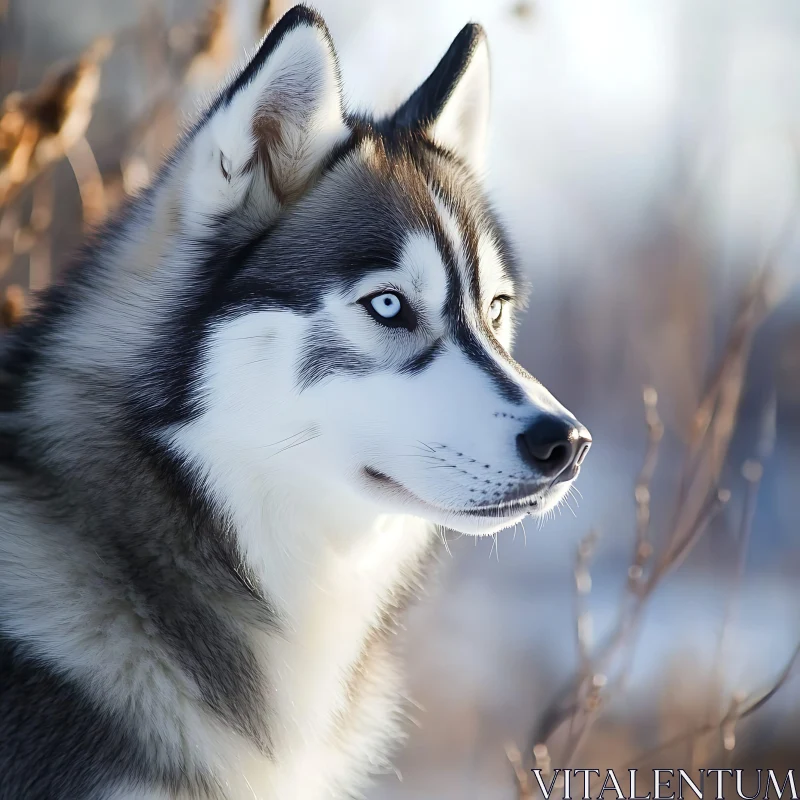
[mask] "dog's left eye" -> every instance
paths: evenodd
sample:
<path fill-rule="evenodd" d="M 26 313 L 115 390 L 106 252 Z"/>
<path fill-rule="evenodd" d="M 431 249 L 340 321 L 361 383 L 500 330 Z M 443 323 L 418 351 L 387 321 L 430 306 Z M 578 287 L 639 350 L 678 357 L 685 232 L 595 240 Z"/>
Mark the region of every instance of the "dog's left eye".
<path fill-rule="evenodd" d="M 382 292 L 362 298 L 359 302 L 376 321 L 388 327 L 401 327 L 412 331 L 416 325 L 416 316 L 407 300 L 400 294 L 396 292 Z"/>
<path fill-rule="evenodd" d="M 502 318 L 504 307 L 506 303 L 506 298 L 497 296 L 492 302 L 489 309 L 489 314 L 492 324 L 495 326 L 499 325 Z"/>

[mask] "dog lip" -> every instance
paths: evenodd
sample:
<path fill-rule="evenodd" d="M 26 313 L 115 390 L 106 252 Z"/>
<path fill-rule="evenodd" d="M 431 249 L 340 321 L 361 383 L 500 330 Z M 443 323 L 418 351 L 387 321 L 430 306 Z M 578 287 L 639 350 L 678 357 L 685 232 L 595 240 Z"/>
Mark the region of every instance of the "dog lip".
<path fill-rule="evenodd" d="M 495 504 L 457 510 L 444 509 L 426 502 L 397 481 L 384 473 L 370 466 L 366 466 L 362 469 L 368 478 L 400 492 L 410 499 L 443 513 L 463 516 L 504 518 L 513 516 L 523 511 L 531 511 L 538 507 L 540 499 L 532 494 L 526 494 L 515 497 L 508 497 Z"/>
<path fill-rule="evenodd" d="M 364 471 L 367 475 L 369 477 L 376 481 L 395 485 L 399 488 L 404 488 L 398 482 L 376 469 L 370 466 L 365 466 Z"/>
<path fill-rule="evenodd" d="M 570 474 L 561 473 L 552 480 L 548 486 L 548 488 L 553 488 L 560 483 L 571 482 L 577 478 L 581 471 L 581 465 L 576 463 L 575 465 L 567 470 Z M 581 458 L 585 457 L 585 451 Z"/>

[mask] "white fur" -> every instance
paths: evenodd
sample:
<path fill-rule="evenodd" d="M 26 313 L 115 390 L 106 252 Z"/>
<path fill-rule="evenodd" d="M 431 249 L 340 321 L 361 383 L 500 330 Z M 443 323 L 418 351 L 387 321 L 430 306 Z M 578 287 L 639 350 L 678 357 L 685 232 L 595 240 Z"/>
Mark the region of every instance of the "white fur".
<path fill-rule="evenodd" d="M 249 785 L 256 797 L 328 798 L 329 787 L 347 783 L 343 774 L 352 757 L 332 735 L 337 716 L 345 711 L 347 682 L 369 632 L 393 590 L 427 547 L 432 534 L 427 523 L 409 516 L 387 516 L 376 503 L 354 496 L 345 485 L 327 486 L 306 464 L 319 456 L 304 440 L 318 431 L 310 409 L 301 402 L 285 403 L 292 387 L 298 351 L 287 344 L 300 345 L 303 321 L 287 313 L 264 312 L 245 316 L 222 327 L 215 336 L 206 363 L 205 401 L 208 409 L 201 419 L 170 434 L 174 447 L 194 461 L 207 476 L 207 488 L 231 517 L 249 566 L 254 569 L 278 611 L 287 635 L 269 640 L 257 636 L 253 644 L 263 654 L 270 681 L 276 757 L 274 763 L 251 756 L 247 763 L 221 764 L 232 787 Z M 379 754 L 386 737 L 397 731 L 386 730 L 385 713 L 393 703 L 380 691 L 358 712 L 365 732 L 356 751 L 363 758 L 365 748 Z M 297 441 L 297 447 L 280 452 Z"/>

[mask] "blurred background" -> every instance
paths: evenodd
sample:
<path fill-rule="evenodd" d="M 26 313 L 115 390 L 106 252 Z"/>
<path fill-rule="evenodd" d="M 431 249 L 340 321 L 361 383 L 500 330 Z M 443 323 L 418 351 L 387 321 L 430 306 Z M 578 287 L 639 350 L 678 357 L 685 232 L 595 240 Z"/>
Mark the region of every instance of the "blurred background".
<path fill-rule="evenodd" d="M 393 774 L 381 777 L 371 797 L 497 800 L 537 796 L 523 784 L 527 767 L 732 767 L 786 769 L 800 765 L 800 680 L 794 680 L 800 625 L 800 253 L 800 4 L 782 0 L 316 0 L 338 47 L 349 104 L 386 112 L 417 87 L 466 20 L 480 21 L 487 29 L 493 62 L 493 113 L 487 186 L 518 247 L 533 293 L 517 339 L 516 356 L 592 429 L 595 444 L 569 504 L 551 519 L 480 541 L 449 536 L 439 574 L 408 616 L 401 638 L 409 658 L 410 737 Z M 3 327 L 14 325 L 35 291 L 57 277 L 84 233 L 146 182 L 200 103 L 289 4 L 256 0 L 0 0 L 0 285 Z"/>

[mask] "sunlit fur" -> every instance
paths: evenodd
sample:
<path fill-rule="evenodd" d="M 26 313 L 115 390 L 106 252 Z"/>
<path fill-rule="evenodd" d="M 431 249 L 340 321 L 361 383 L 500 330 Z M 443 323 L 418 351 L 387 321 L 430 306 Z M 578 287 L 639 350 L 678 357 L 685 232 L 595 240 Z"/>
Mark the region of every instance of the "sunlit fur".
<path fill-rule="evenodd" d="M 62 282 L 43 296 L 36 311 L 4 345 L 0 394 L 0 796 L 33 800 L 320 799 L 358 796 L 370 774 L 384 769 L 403 724 L 401 673 L 391 653 L 395 620 L 423 577 L 438 543 L 437 524 L 466 534 L 492 534 L 557 505 L 570 487 L 539 475 L 521 456 L 516 438 L 541 414 L 570 414 L 508 355 L 523 290 L 508 241 L 479 184 L 488 112 L 488 49 L 478 26 L 463 29 L 431 76 L 393 116 L 375 121 L 343 110 L 336 57 L 326 27 L 316 14 L 300 6 L 289 12 L 176 148 L 151 186 L 89 240 Z M 408 328 L 388 327 L 370 313 L 364 299 L 382 291 L 402 295 Z M 489 316 L 496 297 L 505 305 L 496 325 Z"/>

